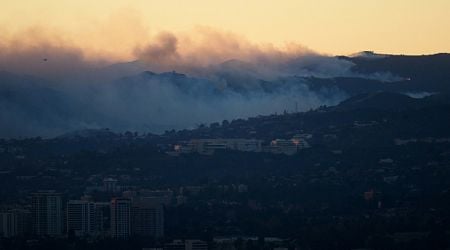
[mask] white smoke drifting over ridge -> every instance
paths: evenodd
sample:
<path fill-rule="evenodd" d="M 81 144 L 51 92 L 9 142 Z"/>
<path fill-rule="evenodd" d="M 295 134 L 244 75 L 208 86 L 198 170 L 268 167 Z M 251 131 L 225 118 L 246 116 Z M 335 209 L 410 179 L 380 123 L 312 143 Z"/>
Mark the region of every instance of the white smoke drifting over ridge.
<path fill-rule="evenodd" d="M 323 105 L 334 105 L 345 98 L 346 94 L 334 89 L 325 89 L 315 92 L 311 91 L 301 82 L 280 85 L 273 82 L 254 82 L 251 88 L 244 84 L 235 86 L 218 86 L 216 82 L 205 79 L 189 77 L 175 73 L 157 74 L 146 72 L 141 74 L 110 82 L 98 82 L 94 84 L 46 83 L 33 78 L 13 77 L 4 77 L 5 73 L 0 74 L 0 82 L 9 81 L 10 85 L 0 85 L 0 120 L 0 137 L 49 136 L 54 136 L 73 130 L 92 128 L 110 128 L 116 131 L 132 131 L 160 133 L 165 130 L 174 129 L 193 128 L 196 124 L 220 121 L 226 119 L 245 118 L 253 116 L 280 113 L 286 110 L 292 112 L 298 102 L 298 110 L 303 111 Z M 268 83 L 268 87 L 262 83 Z"/>
<path fill-rule="evenodd" d="M 232 33 L 220 32 L 211 28 L 201 27 L 188 34 L 175 34 L 166 32 L 158 34 L 147 45 L 138 47 L 134 51 L 135 57 L 154 71 L 162 72 L 175 70 L 197 76 L 210 77 L 216 73 L 230 68 L 234 71 L 240 71 L 261 79 L 273 79 L 279 77 L 296 75 L 301 76 L 310 76 L 327 78 L 336 77 L 358 77 L 389 82 L 402 80 L 401 78 L 394 76 L 388 72 L 378 72 L 374 74 L 363 74 L 352 71 L 353 63 L 347 60 L 343 60 L 336 57 L 320 54 L 296 43 L 288 43 L 281 48 L 268 44 L 258 45 L 250 42 Z"/>
<path fill-rule="evenodd" d="M 220 89 L 216 87 L 214 82 L 204 79 L 192 78 L 176 73 L 167 73 L 160 75 L 155 75 L 151 73 L 145 73 L 138 76 L 122 80 L 110 86 L 105 86 L 101 92 L 108 94 L 99 99 L 99 108 L 103 104 L 110 105 L 111 101 L 115 102 L 114 114 L 119 117 L 131 121 L 135 121 L 135 129 L 142 130 L 142 126 L 157 127 L 188 128 L 200 123 L 208 123 L 225 119 L 242 118 L 263 114 L 270 114 L 284 110 L 293 111 L 297 101 L 300 105 L 299 110 L 305 110 L 325 104 L 335 104 L 344 98 L 346 94 L 336 91 L 332 93 L 317 93 L 310 91 L 304 84 L 292 84 L 280 87 L 271 92 L 265 91 L 261 88 L 243 89 L 227 87 Z"/>
<path fill-rule="evenodd" d="M 168 129 L 192 128 L 197 124 L 261 115 L 294 110 L 297 102 L 299 112 L 323 105 L 333 105 L 346 98 L 347 94 L 333 88 L 311 91 L 302 79 L 281 83 L 280 78 L 292 76 L 311 76 L 328 78 L 342 76 L 384 79 L 394 79 L 388 74 L 363 76 L 351 71 L 352 62 L 319 54 L 299 45 L 289 44 L 281 49 L 271 45 L 256 45 L 234 34 L 221 32 L 208 28 L 198 28 L 194 33 L 186 34 L 161 33 L 144 46 L 136 46 L 133 53 L 137 60 L 129 63 L 115 63 L 111 58 L 87 56 L 86 52 L 62 39 L 56 38 L 50 40 L 38 34 L 32 39 L 28 37 L 14 39 L 0 44 L 0 137 L 53 136 L 73 130 L 89 128 L 109 128 L 119 131 L 129 130 L 160 133 Z M 188 75 L 173 73 L 150 73 L 145 70 L 156 72 L 182 72 Z"/>

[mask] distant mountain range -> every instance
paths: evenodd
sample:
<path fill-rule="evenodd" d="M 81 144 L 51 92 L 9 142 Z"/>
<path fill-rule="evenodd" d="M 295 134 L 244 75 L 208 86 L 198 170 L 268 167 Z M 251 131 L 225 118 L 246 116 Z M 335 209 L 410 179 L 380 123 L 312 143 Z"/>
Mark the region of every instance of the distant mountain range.
<path fill-rule="evenodd" d="M 332 106 L 349 97 L 342 105 L 358 106 L 363 104 L 360 98 L 367 92 L 369 96 L 379 92 L 400 93 L 415 97 L 423 97 L 438 93 L 442 94 L 440 98 L 446 99 L 450 90 L 450 54 L 441 54 L 421 56 L 383 55 L 370 52 L 364 52 L 351 56 L 340 56 L 333 59 L 327 59 L 327 64 L 341 62 L 351 66 L 350 70 L 331 76 L 307 73 L 320 68 L 321 60 L 314 60 L 307 64 L 283 65 L 290 69 L 274 73 L 261 66 L 237 60 L 230 60 L 218 65 L 214 65 L 197 74 L 192 75 L 175 72 L 156 73 L 148 70 L 144 64 L 138 61 L 113 65 L 100 69 L 83 79 L 58 81 L 0 71 L 0 137 L 37 136 L 35 135 L 54 136 L 71 130 L 110 128 L 114 131 L 136 130 L 161 133 L 165 130 L 191 128 L 197 124 L 236 118 L 241 118 L 287 111 L 303 111 L 323 105 Z M 404 96 L 395 96 L 385 94 L 382 102 L 372 102 L 372 106 L 396 106 L 398 100 L 414 103 L 418 101 Z M 77 81 L 84 81 L 80 85 Z"/>
<path fill-rule="evenodd" d="M 439 54 L 418 56 L 394 55 L 383 55 L 378 58 L 366 57 L 367 56 L 347 57 L 338 57 L 341 59 L 353 62 L 355 65 L 352 69 L 356 72 L 367 74 L 378 72 L 389 72 L 405 79 L 405 80 L 395 84 L 392 88 L 399 91 L 408 91 L 413 90 L 417 91 L 440 92 L 445 92 L 450 91 L 450 54 L 444 53 Z"/>

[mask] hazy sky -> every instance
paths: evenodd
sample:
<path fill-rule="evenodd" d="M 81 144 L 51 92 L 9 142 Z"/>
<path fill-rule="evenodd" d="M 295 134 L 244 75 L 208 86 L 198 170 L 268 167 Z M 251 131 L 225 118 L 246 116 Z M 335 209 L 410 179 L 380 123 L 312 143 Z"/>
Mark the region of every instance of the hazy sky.
<path fill-rule="evenodd" d="M 145 43 L 146 39 L 161 31 L 180 32 L 187 33 L 199 26 L 206 26 L 225 32 L 232 32 L 255 43 L 271 43 L 279 47 L 286 42 L 295 42 L 317 51 L 330 54 L 347 54 L 364 50 L 372 50 L 385 53 L 408 54 L 424 54 L 440 52 L 450 52 L 450 0 L 444 0 L 271 0 L 137 0 L 131 1 L 124 0 L 0 0 L 0 38 L 24 35 L 30 33 L 34 36 L 48 36 L 84 48 L 92 49 L 100 53 L 114 52 L 128 54 L 136 44 Z"/>

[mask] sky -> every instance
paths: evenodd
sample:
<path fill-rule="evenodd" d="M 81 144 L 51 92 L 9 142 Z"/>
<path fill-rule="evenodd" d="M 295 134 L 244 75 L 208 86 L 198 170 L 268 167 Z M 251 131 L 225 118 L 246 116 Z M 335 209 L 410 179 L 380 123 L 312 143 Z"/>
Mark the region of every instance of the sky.
<path fill-rule="evenodd" d="M 274 46 L 284 46 L 290 43 L 300 44 L 315 51 L 330 55 L 346 55 L 365 50 L 371 50 L 381 53 L 404 54 L 428 54 L 442 52 L 450 52 L 450 1 L 446 0 L 271 0 L 182 0 L 133 0 L 70 0 L 0 0 L 0 37 L 2 41 L 27 41 L 31 45 L 37 37 L 75 46 L 94 54 L 104 55 L 109 54 L 118 58 L 132 59 L 135 48 L 144 44 L 159 32 L 171 32 L 188 36 L 196 30 L 205 28 L 217 30 L 224 34 L 231 34 L 256 44 L 270 44 Z"/>

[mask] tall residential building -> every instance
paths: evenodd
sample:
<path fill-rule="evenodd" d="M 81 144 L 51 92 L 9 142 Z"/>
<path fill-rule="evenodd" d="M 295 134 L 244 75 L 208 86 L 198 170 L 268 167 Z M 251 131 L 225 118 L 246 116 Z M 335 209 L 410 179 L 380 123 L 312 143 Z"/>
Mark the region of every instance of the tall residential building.
<path fill-rule="evenodd" d="M 111 210 L 110 205 L 112 204 L 109 202 L 95 202 L 96 222 L 97 229 L 100 234 L 105 234 L 110 231 L 109 230 L 111 225 L 111 215 L 110 217 Z"/>
<path fill-rule="evenodd" d="M 62 208 L 61 195 L 53 191 L 47 191 L 45 192 L 40 192 L 32 194 L 32 215 L 33 233 L 40 236 L 58 236 L 62 235 L 63 229 L 62 222 Z"/>
<path fill-rule="evenodd" d="M 31 213 L 29 210 L 25 209 L 12 209 L 11 212 L 15 215 L 16 219 L 16 223 L 17 233 L 19 235 L 26 235 L 31 233 L 32 231 L 32 222 Z"/>
<path fill-rule="evenodd" d="M 131 234 L 131 200 L 124 198 L 114 198 L 111 202 L 111 234 L 113 238 L 117 238 L 124 239 L 129 238 Z"/>
<path fill-rule="evenodd" d="M 92 235 L 98 232 L 98 228 L 96 214 L 96 210 L 95 203 L 93 202 L 82 200 L 72 200 L 67 203 L 66 217 L 67 219 L 67 233 L 73 233 L 78 236 L 83 236 Z"/>
<path fill-rule="evenodd" d="M 0 237 L 5 237 L 5 238 L 29 234 L 31 230 L 30 224 L 31 226 L 31 220 L 30 211 L 23 209 L 12 209 L 4 212 L 0 212 Z"/>
<path fill-rule="evenodd" d="M 16 218 L 14 214 L 10 212 L 1 212 L 0 215 L 0 237 L 8 238 L 11 237 L 17 236 L 17 227 Z"/>
<path fill-rule="evenodd" d="M 162 203 L 162 199 L 159 197 L 141 197 L 133 200 L 132 207 L 132 234 L 140 236 L 147 236 L 155 238 L 160 238 L 164 236 L 164 209 Z"/>

